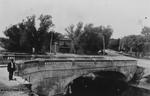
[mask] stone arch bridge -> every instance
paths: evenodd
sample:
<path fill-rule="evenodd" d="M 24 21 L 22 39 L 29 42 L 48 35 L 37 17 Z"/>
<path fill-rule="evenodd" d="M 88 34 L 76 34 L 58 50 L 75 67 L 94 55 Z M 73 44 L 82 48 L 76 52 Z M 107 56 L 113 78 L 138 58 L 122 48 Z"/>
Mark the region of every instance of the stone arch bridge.
<path fill-rule="evenodd" d="M 65 92 L 65 87 L 72 81 L 80 76 L 95 72 L 101 71 L 106 72 L 104 71 L 114 72 L 118 72 L 124 75 L 125 76 L 125 80 L 128 81 L 132 78 L 136 70 L 137 65 L 137 61 L 135 60 L 128 59 L 119 57 L 95 57 L 90 56 L 86 57 L 81 57 L 65 58 L 61 58 L 41 59 L 36 60 L 22 61 L 18 63 L 17 64 L 17 69 L 16 75 L 20 76 L 32 83 L 32 89 L 36 92 L 44 93 L 45 95 L 50 96 L 58 94 L 61 94 Z"/>

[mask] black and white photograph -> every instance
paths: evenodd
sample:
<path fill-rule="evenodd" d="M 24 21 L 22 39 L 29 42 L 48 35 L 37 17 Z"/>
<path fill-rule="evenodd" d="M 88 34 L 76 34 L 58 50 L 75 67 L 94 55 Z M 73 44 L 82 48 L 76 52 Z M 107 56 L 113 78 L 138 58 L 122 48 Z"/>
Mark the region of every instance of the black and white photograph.
<path fill-rule="evenodd" d="M 150 0 L 0 0 L 0 96 L 150 96 Z"/>

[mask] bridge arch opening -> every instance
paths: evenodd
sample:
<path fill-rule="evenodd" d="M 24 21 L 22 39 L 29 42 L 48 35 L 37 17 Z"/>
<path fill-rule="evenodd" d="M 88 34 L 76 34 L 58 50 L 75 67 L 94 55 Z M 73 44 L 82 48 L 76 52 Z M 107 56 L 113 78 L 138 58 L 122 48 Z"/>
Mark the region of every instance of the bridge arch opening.
<path fill-rule="evenodd" d="M 122 94 L 122 92 L 128 88 L 128 85 L 126 81 L 126 78 L 122 73 L 113 71 L 100 71 L 98 72 L 90 73 L 86 75 L 83 75 L 71 81 L 66 87 L 66 91 L 65 96 L 117 96 L 121 94 Z"/>

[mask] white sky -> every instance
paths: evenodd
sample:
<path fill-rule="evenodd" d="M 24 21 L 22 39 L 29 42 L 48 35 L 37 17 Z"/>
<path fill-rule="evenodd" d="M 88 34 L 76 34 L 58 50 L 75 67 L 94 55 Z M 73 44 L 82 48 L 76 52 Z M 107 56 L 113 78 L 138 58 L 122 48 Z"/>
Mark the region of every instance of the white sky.
<path fill-rule="evenodd" d="M 95 25 L 111 25 L 114 31 L 113 36 L 115 38 L 123 37 L 124 36 L 134 34 L 139 34 L 143 25 L 145 25 L 150 26 L 150 0 L 0 0 L 0 36 L 4 36 L 3 33 L 6 27 L 12 25 L 10 24 L 15 24 L 21 21 L 28 16 L 30 16 L 34 14 L 38 16 L 41 14 L 48 14 L 52 15 L 54 24 L 55 24 L 55 31 L 64 33 L 66 31 L 64 30 L 68 25 L 72 24 L 75 24 L 80 21 L 84 22 L 84 24 L 87 23 L 92 23 Z M 147 19 L 144 18 L 147 17 Z"/>

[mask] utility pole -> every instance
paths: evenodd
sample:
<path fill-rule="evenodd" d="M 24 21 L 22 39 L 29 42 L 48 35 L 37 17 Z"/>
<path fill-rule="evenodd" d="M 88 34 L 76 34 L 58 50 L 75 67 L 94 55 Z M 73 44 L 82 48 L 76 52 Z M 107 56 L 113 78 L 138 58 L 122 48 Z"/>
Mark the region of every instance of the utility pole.
<path fill-rule="evenodd" d="M 119 37 L 118 41 L 118 45 L 119 43 L 118 48 L 119 53 L 121 49 L 121 39 Z"/>
<path fill-rule="evenodd" d="M 52 44 L 53 36 L 53 32 L 51 32 L 52 34 L 51 33 L 50 45 L 50 54 L 52 51 Z"/>
<path fill-rule="evenodd" d="M 105 53 L 105 39 L 104 35 L 102 36 L 103 42 L 103 56 Z"/>
<path fill-rule="evenodd" d="M 53 46 L 55 46 L 54 50 L 55 48 L 54 52 L 55 56 L 57 52 L 57 42 L 53 43 L 56 45 Z"/>

